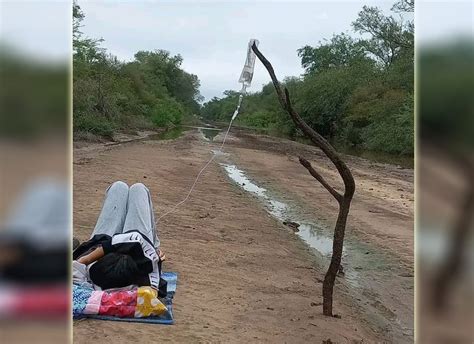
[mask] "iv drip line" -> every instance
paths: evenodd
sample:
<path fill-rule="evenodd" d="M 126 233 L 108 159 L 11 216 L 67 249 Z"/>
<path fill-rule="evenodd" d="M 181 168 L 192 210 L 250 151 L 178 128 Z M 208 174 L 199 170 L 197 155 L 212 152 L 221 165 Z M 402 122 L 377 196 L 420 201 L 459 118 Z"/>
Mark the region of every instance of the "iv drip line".
<path fill-rule="evenodd" d="M 166 212 L 158 217 L 155 224 L 156 224 L 164 217 L 174 212 L 177 208 L 188 200 L 198 181 L 200 177 L 205 170 L 211 163 L 217 155 L 217 153 L 222 153 L 222 149 L 225 143 L 233 122 L 239 113 L 244 94 L 246 94 L 246 89 L 251 83 L 253 77 L 253 73 L 255 62 L 255 55 L 251 47 L 255 42 L 258 46 L 258 40 L 252 39 L 249 41 L 246 61 L 243 70 L 239 79 L 239 82 L 242 83 L 242 88 L 240 91 L 240 93 L 237 106 L 230 121 L 224 137 L 222 142 L 218 150 L 204 166 L 199 172 L 196 177 L 185 198 L 181 201 L 176 204 L 170 209 Z"/>

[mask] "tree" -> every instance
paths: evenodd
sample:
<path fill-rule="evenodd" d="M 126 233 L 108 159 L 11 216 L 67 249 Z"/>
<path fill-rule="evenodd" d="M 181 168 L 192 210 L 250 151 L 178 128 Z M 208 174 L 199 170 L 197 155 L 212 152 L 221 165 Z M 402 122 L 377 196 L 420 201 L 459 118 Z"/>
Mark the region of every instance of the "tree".
<path fill-rule="evenodd" d="M 268 71 L 272 80 L 277 96 L 282 108 L 289 114 L 295 124 L 315 145 L 321 149 L 334 165 L 343 180 L 345 189 L 344 194 L 341 194 L 332 187 L 312 166 L 306 159 L 299 157 L 299 161 L 309 172 L 337 201 L 339 205 L 339 211 L 334 231 L 333 250 L 331 261 L 323 282 L 323 314 L 327 316 L 333 316 L 333 292 L 335 279 L 340 267 L 342 256 L 343 247 L 346 223 L 350 208 L 351 201 L 355 191 L 355 183 L 352 174 L 350 170 L 333 147 L 318 133 L 308 126 L 292 106 L 288 88 L 285 88 L 285 94 L 284 96 L 279 82 L 270 63 L 259 50 L 254 43 L 252 49 Z"/>
<path fill-rule="evenodd" d="M 80 31 L 80 27 L 82 27 L 82 22 L 85 16 L 80 7 L 75 1 L 73 4 L 73 55 L 74 61 L 81 61 L 91 63 L 105 60 L 105 49 L 99 48 L 100 43 L 103 42 L 103 39 L 95 39 L 87 38 L 83 37 L 83 33 Z"/>
<path fill-rule="evenodd" d="M 85 16 L 76 1 L 74 1 L 73 4 L 73 14 L 72 12 L 73 18 L 73 39 L 79 39 L 82 32 L 80 32 L 81 23 Z"/>
<path fill-rule="evenodd" d="M 389 67 L 402 53 L 404 49 L 412 49 L 413 45 L 413 26 L 411 21 L 405 22 L 401 19 L 397 20 L 392 16 L 384 16 L 380 9 L 374 7 L 364 6 L 357 19 L 352 25 L 355 31 L 361 34 L 367 34 L 371 36 L 368 39 L 359 41 L 365 47 L 366 51 L 376 58 L 384 67 Z"/>
<path fill-rule="evenodd" d="M 321 41 L 317 47 L 305 46 L 297 50 L 298 55 L 301 59 L 301 64 L 308 74 L 316 72 L 326 71 L 332 68 L 346 67 L 358 63 L 367 62 L 364 46 L 360 43 L 345 33 L 333 36 L 329 41 L 327 39 L 323 44 Z"/>
<path fill-rule="evenodd" d="M 399 13 L 404 12 L 414 12 L 415 2 L 414 0 L 400 0 L 392 6 L 392 11 Z"/>

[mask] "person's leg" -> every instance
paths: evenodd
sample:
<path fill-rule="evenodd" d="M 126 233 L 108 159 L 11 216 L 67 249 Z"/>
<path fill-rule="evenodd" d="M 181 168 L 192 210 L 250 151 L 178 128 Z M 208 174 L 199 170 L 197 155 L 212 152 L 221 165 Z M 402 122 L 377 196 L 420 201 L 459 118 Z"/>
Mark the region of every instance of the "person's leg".
<path fill-rule="evenodd" d="M 141 183 L 136 183 L 130 187 L 129 194 L 127 215 L 125 221 L 123 232 L 126 232 L 132 230 L 138 230 L 149 238 L 154 244 L 155 248 L 158 248 L 160 244 L 154 220 L 153 208 L 150 193 L 147 187 Z"/>
<path fill-rule="evenodd" d="M 106 234 L 111 236 L 122 232 L 127 211 L 127 205 L 129 193 L 129 188 L 127 184 L 121 181 L 116 181 L 107 190 L 103 206 L 95 227 L 91 237 L 98 234 Z"/>

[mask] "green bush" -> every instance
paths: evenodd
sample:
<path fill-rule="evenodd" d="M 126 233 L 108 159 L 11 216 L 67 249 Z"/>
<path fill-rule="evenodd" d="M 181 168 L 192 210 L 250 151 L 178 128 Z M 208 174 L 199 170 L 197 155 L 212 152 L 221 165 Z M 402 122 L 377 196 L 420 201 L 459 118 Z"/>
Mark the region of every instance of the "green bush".
<path fill-rule="evenodd" d="M 90 114 L 86 115 L 82 114 L 74 117 L 74 122 L 73 124 L 75 133 L 77 131 L 89 132 L 94 134 L 108 138 L 112 138 L 114 131 L 116 128 L 115 124 L 103 116 L 101 115 Z"/>
<path fill-rule="evenodd" d="M 259 110 L 249 114 L 245 115 L 239 118 L 239 123 L 252 127 L 268 129 L 268 128 L 276 123 L 276 119 L 274 114 L 273 114 L 268 111 L 263 110 Z"/>
<path fill-rule="evenodd" d="M 370 150 L 387 152 L 387 153 L 408 155 L 412 156 L 414 153 L 414 124 L 413 101 L 413 97 L 409 97 L 406 103 L 400 109 L 397 113 L 380 118 L 363 129 L 362 134 L 364 142 L 364 147 Z"/>
<path fill-rule="evenodd" d="M 359 128 L 355 127 L 353 123 L 349 122 L 343 127 L 342 132 L 340 138 L 336 139 L 337 143 L 341 144 L 344 146 L 354 147 L 358 146 L 363 143 L 363 140 L 361 136 L 362 132 L 363 131 Z"/>
<path fill-rule="evenodd" d="M 154 124 L 159 127 L 167 127 L 180 124 L 182 120 L 185 111 L 183 106 L 175 100 L 171 98 L 166 99 L 162 99 L 153 107 L 151 119 Z"/>

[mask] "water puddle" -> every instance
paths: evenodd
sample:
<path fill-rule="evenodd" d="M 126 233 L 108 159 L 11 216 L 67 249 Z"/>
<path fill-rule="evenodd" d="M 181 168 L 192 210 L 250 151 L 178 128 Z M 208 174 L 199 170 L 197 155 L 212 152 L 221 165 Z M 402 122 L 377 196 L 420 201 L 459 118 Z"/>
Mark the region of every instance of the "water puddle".
<path fill-rule="evenodd" d="M 310 247 L 316 248 L 323 256 L 330 257 L 332 253 L 332 238 L 320 235 L 321 230 L 317 230 L 314 225 L 310 224 L 302 223 L 300 225 L 298 234 L 304 241 L 308 243 Z"/>
<path fill-rule="evenodd" d="M 235 165 L 223 165 L 223 166 L 227 173 L 229 177 L 246 191 L 250 192 L 260 197 L 266 197 L 266 192 L 267 190 L 255 184 L 248 179 L 242 171 L 238 169 Z"/>
<path fill-rule="evenodd" d="M 257 185 L 246 176 L 244 172 L 239 169 L 234 165 L 226 164 L 222 164 L 230 179 L 246 191 L 254 195 L 264 203 L 266 209 L 270 214 L 281 222 L 288 221 L 293 221 L 299 224 L 297 235 L 312 248 L 316 250 L 321 255 L 327 258 L 330 258 L 332 251 L 332 238 L 325 233 L 324 228 L 318 226 L 310 222 L 299 219 L 292 214 L 291 207 L 287 204 L 276 199 L 264 188 Z"/>
<path fill-rule="evenodd" d="M 153 134 L 146 137 L 146 140 L 171 140 L 179 138 L 185 131 L 193 129 L 198 130 L 202 137 L 207 141 L 213 142 L 214 138 L 221 132 L 221 129 L 212 127 L 190 126 L 178 126 L 173 128 L 172 128 L 159 133 Z"/>
<path fill-rule="evenodd" d="M 221 132 L 221 129 L 212 127 L 188 126 L 179 126 L 172 128 L 159 133 L 153 134 L 146 137 L 146 140 L 171 140 L 179 138 L 186 130 L 192 130 L 190 129 L 198 130 L 199 132 L 206 141 L 213 142 L 215 137 Z"/>
<path fill-rule="evenodd" d="M 211 128 L 199 127 L 197 128 L 201 134 L 204 138 L 204 139 L 208 141 L 213 142 L 214 138 L 219 134 L 221 130 L 217 128 Z"/>

